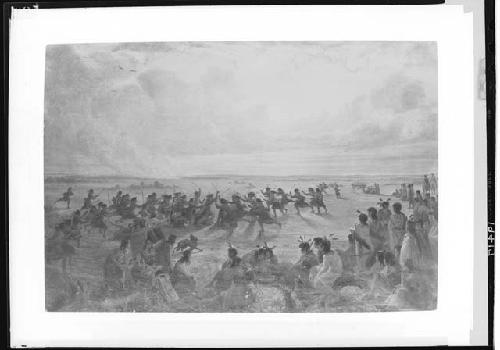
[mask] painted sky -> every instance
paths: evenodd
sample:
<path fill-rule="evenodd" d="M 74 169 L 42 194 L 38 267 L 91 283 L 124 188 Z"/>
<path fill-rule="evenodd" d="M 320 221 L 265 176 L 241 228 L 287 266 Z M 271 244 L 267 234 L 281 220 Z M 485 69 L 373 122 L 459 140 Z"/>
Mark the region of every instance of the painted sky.
<path fill-rule="evenodd" d="M 94 175 L 126 175 L 160 177 L 222 174 L 283 175 L 418 174 L 437 171 L 437 47 L 433 42 L 181 42 L 177 43 L 140 43 L 61 45 L 47 47 L 46 58 L 45 119 L 45 159 L 46 173 Z"/>

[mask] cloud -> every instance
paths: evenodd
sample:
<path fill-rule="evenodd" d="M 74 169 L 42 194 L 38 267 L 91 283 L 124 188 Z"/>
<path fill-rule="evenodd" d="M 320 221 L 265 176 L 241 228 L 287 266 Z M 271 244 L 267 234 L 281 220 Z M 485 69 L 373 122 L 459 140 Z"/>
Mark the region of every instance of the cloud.
<path fill-rule="evenodd" d="M 204 159 L 205 168 L 224 169 L 237 165 L 242 172 L 278 170 L 267 161 L 258 166 L 252 163 L 278 155 L 277 161 L 290 164 L 286 171 L 297 173 L 307 164 L 317 171 L 332 171 L 337 170 L 320 163 L 328 158 L 328 152 L 342 152 L 361 168 L 369 165 L 369 159 L 360 158 L 360 154 L 369 153 L 371 158 L 390 159 L 393 150 L 425 144 L 432 146 L 437 139 L 437 88 L 435 47 L 433 43 L 320 42 L 314 43 L 208 43 L 135 43 L 49 46 L 47 51 L 45 118 L 46 168 L 66 171 L 99 173 L 179 175 L 202 170 L 200 164 L 191 164 L 185 159 Z M 287 158 L 304 150 L 310 153 L 299 158 L 303 164 Z M 425 167 L 433 161 L 418 163 L 415 155 L 416 164 Z M 318 161 L 314 155 L 322 155 Z"/>
<path fill-rule="evenodd" d="M 348 149 L 358 149 L 378 147 L 390 145 L 408 144 L 422 142 L 437 142 L 437 107 L 433 99 L 429 99 L 422 81 L 399 74 L 390 77 L 378 88 L 373 90 L 369 97 L 363 96 L 356 98 L 352 103 L 347 105 L 347 113 L 353 118 L 357 119 L 356 125 L 341 136 L 338 145 L 344 146 Z"/>

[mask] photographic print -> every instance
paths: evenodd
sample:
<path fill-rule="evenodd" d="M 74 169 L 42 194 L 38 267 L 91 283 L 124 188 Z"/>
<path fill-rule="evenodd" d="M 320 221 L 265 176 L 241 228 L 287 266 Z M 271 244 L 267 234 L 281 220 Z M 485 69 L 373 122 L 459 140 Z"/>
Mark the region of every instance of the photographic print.
<path fill-rule="evenodd" d="M 437 42 L 404 41 L 162 42 L 49 45 L 46 49 L 44 113 L 45 231 L 45 310 L 62 312 L 325 313 L 434 310 L 437 306 L 438 186 L 438 143 Z"/>

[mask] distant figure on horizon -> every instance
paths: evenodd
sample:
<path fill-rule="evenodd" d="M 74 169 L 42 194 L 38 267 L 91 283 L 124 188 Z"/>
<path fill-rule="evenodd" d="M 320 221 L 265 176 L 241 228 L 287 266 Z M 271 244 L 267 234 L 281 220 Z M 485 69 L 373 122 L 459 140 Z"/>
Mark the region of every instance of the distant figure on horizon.
<path fill-rule="evenodd" d="M 438 191 L 438 185 L 437 178 L 436 178 L 434 173 L 431 173 L 430 180 L 430 189 L 431 195 L 437 195 Z"/>
<path fill-rule="evenodd" d="M 407 188 L 405 183 L 404 182 L 401 186 L 401 201 L 407 201 L 408 199 L 408 195 Z"/>
<path fill-rule="evenodd" d="M 430 193 L 431 189 L 430 181 L 426 174 L 425 176 L 424 174 L 423 185 L 423 193 L 424 195 Z"/>
<path fill-rule="evenodd" d="M 70 207 L 70 203 L 71 199 L 70 197 L 74 195 L 74 194 L 71 187 L 69 187 L 66 192 L 63 193 L 61 198 L 60 198 L 55 202 L 61 202 L 59 201 L 66 202 L 67 204 L 67 209 L 71 208 Z"/>
<path fill-rule="evenodd" d="M 413 184 L 408 184 L 408 195 L 409 209 L 412 209 L 414 205 L 414 193 Z"/>

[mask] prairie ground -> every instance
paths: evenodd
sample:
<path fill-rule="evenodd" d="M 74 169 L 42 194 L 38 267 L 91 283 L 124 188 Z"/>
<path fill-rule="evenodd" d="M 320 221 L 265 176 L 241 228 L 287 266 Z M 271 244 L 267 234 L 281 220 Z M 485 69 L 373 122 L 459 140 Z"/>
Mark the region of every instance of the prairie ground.
<path fill-rule="evenodd" d="M 116 183 L 116 181 L 79 183 L 47 182 L 45 186 L 46 238 L 53 234 L 55 224 L 70 216 L 73 210 L 81 207 L 89 189 L 93 188 L 101 201 L 108 204 L 118 189 L 137 197 L 139 204 L 149 193 L 156 192 L 158 196 L 180 191 L 190 195 L 196 188 L 201 188 L 202 195 L 220 190 L 222 197 L 230 198 L 233 193 L 245 194 L 250 191 L 257 192 L 267 186 L 274 188 L 282 187 L 287 193 L 297 187 L 305 191 L 323 181 L 323 179 L 309 179 L 300 181 L 296 179 L 268 180 L 219 178 L 221 179 L 206 179 L 165 181 L 161 184 L 151 185 L 152 181 L 138 185 L 136 181 Z M 280 262 L 295 262 L 299 259 L 298 239 L 300 235 L 309 238 L 334 235 L 333 248 L 346 249 L 349 230 L 357 221 L 356 209 L 365 212 L 368 207 L 376 207 L 380 198 L 390 198 L 389 194 L 398 187 L 397 183 L 393 184 L 381 184 L 382 195 L 370 195 L 352 190 L 350 181 L 336 181 L 341 187 L 342 198 L 338 199 L 331 188 L 323 198 L 329 212 L 318 214 L 305 207 L 298 216 L 292 202 L 288 206 L 288 212 L 284 215 L 278 212 L 278 219 L 283 226 L 265 225 L 265 240 L 269 246 L 275 246 L 274 252 Z M 84 307 L 75 305 L 72 298 L 57 296 L 65 285 L 64 277 L 59 274 L 60 268 L 58 263 L 46 263 L 46 292 L 48 300 L 56 300 L 57 308 L 69 308 L 75 311 L 123 310 L 127 311 L 128 300 L 147 291 L 133 290 L 126 293 L 103 296 L 103 267 L 106 257 L 116 251 L 120 242 L 112 238 L 120 228 L 115 217 L 110 217 L 106 237 L 94 232 L 83 232 L 80 247 L 75 247 L 76 253 L 69 268 L 69 279 L 85 283 L 98 304 Z M 193 254 L 190 269 L 195 277 L 197 288 L 202 289 L 213 277 L 227 257 L 228 239 L 238 250 L 240 255 L 250 252 L 257 244 L 258 224 L 253 227 L 247 222 L 241 220 L 232 236 L 228 237 L 225 230 L 211 230 L 207 227 L 199 229 L 193 228 L 175 229 L 163 226 L 164 231 L 175 233 L 179 240 L 193 234 L 199 238 L 198 246 L 203 251 Z M 72 187 L 74 193 L 70 209 L 66 209 L 66 203 L 56 201 L 68 187 Z M 172 259 L 173 263 L 181 256 L 175 252 Z M 406 203 L 403 211 L 409 214 Z M 152 311 L 143 305 L 144 311 Z"/>

